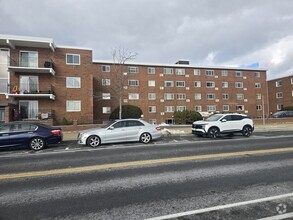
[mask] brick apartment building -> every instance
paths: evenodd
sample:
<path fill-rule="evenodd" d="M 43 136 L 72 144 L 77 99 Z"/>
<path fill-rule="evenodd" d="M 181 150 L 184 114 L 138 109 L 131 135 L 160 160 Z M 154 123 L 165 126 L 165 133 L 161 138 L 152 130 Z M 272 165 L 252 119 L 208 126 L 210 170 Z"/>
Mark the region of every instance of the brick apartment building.
<path fill-rule="evenodd" d="M 225 67 L 206 67 L 192 66 L 186 61 L 171 65 L 138 63 L 124 64 L 117 71 L 117 65 L 110 61 L 93 61 L 91 49 L 54 46 L 53 39 L 15 36 L 0 35 L 0 121 L 23 120 L 44 120 L 49 121 L 53 124 L 63 124 L 64 120 L 75 121 L 79 124 L 100 123 L 108 121 L 110 113 L 119 105 L 118 82 L 123 88 L 123 104 L 136 105 L 142 109 L 145 120 L 155 123 L 171 123 L 174 110 L 195 110 L 205 114 L 211 112 L 237 112 L 247 114 L 253 118 L 260 118 L 269 114 L 266 75 L 266 70 L 262 69 L 229 68 Z M 123 75 L 123 84 L 119 77 Z"/>
<path fill-rule="evenodd" d="M 268 94 L 270 98 L 269 103 L 269 105 L 270 113 L 274 113 L 281 110 L 285 107 L 293 106 L 293 75 L 291 75 L 284 77 L 270 80 L 266 83 L 268 83 Z"/>

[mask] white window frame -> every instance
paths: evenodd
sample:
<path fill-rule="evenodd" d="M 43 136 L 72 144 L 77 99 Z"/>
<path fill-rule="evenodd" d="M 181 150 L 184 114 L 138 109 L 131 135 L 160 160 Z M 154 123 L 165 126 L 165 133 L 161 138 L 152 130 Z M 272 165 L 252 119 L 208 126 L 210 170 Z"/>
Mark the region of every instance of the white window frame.
<path fill-rule="evenodd" d="M 181 112 L 185 110 L 186 110 L 186 106 L 176 106 L 176 111 L 181 111 Z"/>
<path fill-rule="evenodd" d="M 283 104 L 277 104 L 277 110 L 282 110 L 283 108 Z"/>
<path fill-rule="evenodd" d="M 21 113 L 21 110 L 20 109 L 22 104 L 20 103 L 28 103 L 28 117 L 24 119 L 38 119 L 39 106 L 39 102 L 36 100 L 19 100 L 19 109 Z"/>
<path fill-rule="evenodd" d="M 206 84 L 206 88 L 214 88 L 215 86 L 215 82 L 211 81 L 207 81 Z"/>
<path fill-rule="evenodd" d="M 128 99 L 131 100 L 139 100 L 139 93 L 129 93 L 128 95 Z"/>
<path fill-rule="evenodd" d="M 214 70 L 206 70 L 205 72 L 206 76 L 214 76 Z"/>
<path fill-rule="evenodd" d="M 207 105 L 207 111 L 210 112 L 216 111 L 216 106 L 214 105 Z"/>
<path fill-rule="evenodd" d="M 176 76 L 177 75 L 185 75 L 185 69 L 175 69 Z"/>
<path fill-rule="evenodd" d="M 185 81 L 176 81 L 176 87 L 185 87 Z M 181 84 L 183 85 L 180 85 Z"/>
<path fill-rule="evenodd" d="M 222 108 L 223 111 L 229 111 L 229 105 L 223 105 Z"/>
<path fill-rule="evenodd" d="M 222 82 L 222 88 L 228 88 L 229 87 L 229 83 L 227 82 Z"/>
<path fill-rule="evenodd" d="M 215 94 L 213 93 L 207 93 L 206 95 L 206 99 L 209 100 L 214 100 L 215 98 Z"/>
<path fill-rule="evenodd" d="M 66 53 L 66 64 L 69 65 L 80 65 L 80 54 L 76 54 Z M 72 63 L 69 63 L 68 60 L 68 56 L 72 56 Z M 78 57 L 78 62 L 79 63 L 75 62 L 75 58 Z"/>
<path fill-rule="evenodd" d="M 105 114 L 110 114 L 111 112 L 111 107 L 102 107 L 102 113 Z"/>
<path fill-rule="evenodd" d="M 201 86 L 201 81 L 194 81 L 194 87 L 196 88 L 200 88 Z"/>
<path fill-rule="evenodd" d="M 257 78 L 260 78 L 261 74 L 260 76 L 260 72 L 254 72 L 254 76 Z"/>
<path fill-rule="evenodd" d="M 186 100 L 186 94 L 184 93 L 177 93 L 176 96 L 176 100 Z"/>
<path fill-rule="evenodd" d="M 139 68 L 135 66 L 128 66 L 128 72 L 131 73 L 139 73 Z"/>
<path fill-rule="evenodd" d="M 165 109 L 164 107 L 165 112 L 174 112 L 175 111 L 175 107 L 173 106 L 165 106 Z"/>
<path fill-rule="evenodd" d="M 256 98 L 257 100 L 261 100 L 262 99 L 262 95 L 258 93 L 257 95 L 256 93 Z"/>
<path fill-rule="evenodd" d="M 241 71 L 235 71 L 235 77 L 243 77 L 243 72 Z"/>
<path fill-rule="evenodd" d="M 164 99 L 167 100 L 174 100 L 174 93 L 165 93 L 164 95 Z"/>
<path fill-rule="evenodd" d="M 102 93 L 102 99 L 105 100 L 110 100 L 111 98 L 111 93 Z"/>
<path fill-rule="evenodd" d="M 81 101 L 79 100 L 67 100 L 66 103 L 66 112 L 80 112 L 81 110 Z"/>
<path fill-rule="evenodd" d="M 222 100 L 228 100 L 229 98 L 229 94 L 227 93 L 223 93 L 222 96 Z"/>
<path fill-rule="evenodd" d="M 243 82 L 235 82 L 235 88 L 243 88 Z"/>
<path fill-rule="evenodd" d="M 170 75 L 173 74 L 173 68 L 164 68 L 164 74 Z"/>
<path fill-rule="evenodd" d="M 174 81 L 164 81 L 164 86 L 167 87 L 174 87 Z M 168 85 L 169 84 L 171 85 Z"/>
<path fill-rule="evenodd" d="M 293 84 L 293 78 L 291 78 L 291 84 Z"/>
<path fill-rule="evenodd" d="M 282 84 L 283 86 L 282 80 L 278 80 L 275 82 L 277 88 L 278 87 L 282 87 Z"/>
<path fill-rule="evenodd" d="M 283 92 L 277 92 L 276 94 L 276 98 L 279 99 L 283 98 Z"/>
<path fill-rule="evenodd" d="M 156 93 L 148 93 L 148 100 L 156 100 Z"/>
<path fill-rule="evenodd" d="M 195 107 L 195 111 L 200 112 L 202 111 L 202 106 L 200 105 L 196 105 Z"/>
<path fill-rule="evenodd" d="M 81 78 L 79 77 L 66 77 L 66 88 L 81 88 Z"/>
<path fill-rule="evenodd" d="M 195 93 L 194 97 L 196 101 L 197 100 L 201 100 L 202 96 L 202 94 L 200 93 Z"/>
<path fill-rule="evenodd" d="M 156 113 L 156 106 L 148 106 L 148 112 L 151 113 Z"/>
<path fill-rule="evenodd" d="M 109 79 L 102 79 L 102 86 L 110 86 L 111 84 L 111 80 Z"/>
<path fill-rule="evenodd" d="M 102 65 L 101 67 L 101 71 L 104 72 L 110 72 L 110 66 L 108 65 Z"/>
<path fill-rule="evenodd" d="M 229 76 L 228 75 L 228 71 L 226 70 L 221 70 L 221 75 L 225 77 Z"/>
<path fill-rule="evenodd" d="M 244 100 L 244 94 L 238 93 L 236 95 L 236 100 Z"/>
<path fill-rule="evenodd" d="M 19 66 L 22 67 L 37 67 L 39 66 L 38 61 L 39 63 L 38 51 L 32 51 L 20 50 L 19 53 Z M 22 56 L 21 54 L 24 53 L 28 53 L 28 60 L 27 65 L 23 65 L 21 61 L 22 61 Z M 36 56 L 36 60 L 34 62 L 30 62 L 30 54 L 35 54 Z"/>
<path fill-rule="evenodd" d="M 255 83 L 255 88 L 261 88 L 261 83 Z"/>
<path fill-rule="evenodd" d="M 245 110 L 244 105 L 236 105 L 236 111 L 244 111 Z"/>
<path fill-rule="evenodd" d="M 148 67 L 147 72 L 148 70 L 148 74 L 155 74 L 156 71 L 155 67 Z"/>
<path fill-rule="evenodd" d="M 128 80 L 128 86 L 132 87 L 136 87 L 139 86 L 139 80 Z"/>
<path fill-rule="evenodd" d="M 155 87 L 156 85 L 156 81 L 154 80 L 148 80 L 148 86 L 151 87 Z"/>
<path fill-rule="evenodd" d="M 262 105 L 256 105 L 256 109 L 257 111 L 261 111 L 262 109 Z"/>
<path fill-rule="evenodd" d="M 0 76 L 1 83 L 0 86 L 0 94 L 4 94 L 7 93 L 7 85 L 10 84 L 10 74 L 8 70 L 9 63 L 10 59 L 10 50 L 7 48 L 0 48 L 0 52 L 6 53 L 4 54 L 3 55 L 4 59 L 2 60 L 1 58 L 0 66 L 4 66 L 4 68 L 5 72 L 3 72 L 3 76 Z"/>
<path fill-rule="evenodd" d="M 194 75 L 196 76 L 200 76 L 201 74 L 201 73 L 200 69 L 194 69 Z"/>

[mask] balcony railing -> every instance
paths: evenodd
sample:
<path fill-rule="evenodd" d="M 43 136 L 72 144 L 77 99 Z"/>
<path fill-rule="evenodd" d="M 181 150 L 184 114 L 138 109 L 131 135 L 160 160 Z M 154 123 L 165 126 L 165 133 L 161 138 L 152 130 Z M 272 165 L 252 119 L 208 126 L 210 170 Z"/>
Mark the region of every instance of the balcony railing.
<path fill-rule="evenodd" d="M 17 112 L 14 119 L 17 120 L 23 120 L 27 121 L 38 120 L 47 120 L 54 119 L 54 110 L 50 109 L 32 109 L 28 110 L 26 109 L 22 109 L 24 110 L 20 110 L 18 114 Z"/>
<path fill-rule="evenodd" d="M 48 98 L 54 100 L 55 100 L 55 95 L 53 86 L 44 86 L 40 87 L 40 85 L 36 84 L 30 84 L 22 83 L 19 88 L 17 85 L 8 85 L 7 88 L 7 93 L 6 97 L 9 98 L 9 97 L 20 98 L 31 98 L 35 99 L 44 98 Z"/>

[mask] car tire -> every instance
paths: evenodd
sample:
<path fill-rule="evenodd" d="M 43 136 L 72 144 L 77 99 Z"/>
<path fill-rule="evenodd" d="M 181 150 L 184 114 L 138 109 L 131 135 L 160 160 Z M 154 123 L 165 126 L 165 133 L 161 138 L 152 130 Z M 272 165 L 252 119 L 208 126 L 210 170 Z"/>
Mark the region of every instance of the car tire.
<path fill-rule="evenodd" d="M 252 134 L 252 128 L 249 126 L 244 126 L 242 130 L 242 135 L 246 137 L 250 137 Z"/>
<path fill-rule="evenodd" d="M 100 138 L 98 136 L 94 135 L 93 135 L 89 137 L 88 137 L 87 141 L 87 145 L 91 147 L 95 148 L 99 146 L 100 146 L 101 142 Z"/>
<path fill-rule="evenodd" d="M 209 129 L 208 132 L 208 137 L 213 138 L 213 139 L 218 137 L 220 133 L 219 129 L 215 127 L 213 127 Z"/>
<path fill-rule="evenodd" d="M 146 132 L 144 133 L 142 133 L 140 137 L 140 142 L 144 143 L 145 144 L 149 143 L 152 139 L 152 138 L 151 134 L 150 134 Z"/>
<path fill-rule="evenodd" d="M 34 137 L 34 138 L 30 140 L 29 144 L 29 148 L 35 151 L 37 151 L 42 150 L 45 146 L 46 144 L 43 138 L 38 137 Z"/>

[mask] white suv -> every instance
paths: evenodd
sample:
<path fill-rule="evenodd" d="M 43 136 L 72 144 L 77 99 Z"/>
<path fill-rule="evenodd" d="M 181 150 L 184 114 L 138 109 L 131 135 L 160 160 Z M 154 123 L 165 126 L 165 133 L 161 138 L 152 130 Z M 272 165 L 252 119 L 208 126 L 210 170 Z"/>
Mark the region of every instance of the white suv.
<path fill-rule="evenodd" d="M 192 126 L 192 133 L 193 133 L 199 136 L 207 136 L 212 138 L 216 138 L 217 137 L 221 134 L 227 134 L 242 133 L 242 135 L 247 137 L 251 136 L 252 133 L 254 129 L 253 121 L 247 115 L 241 114 L 232 113 L 228 114 L 215 114 L 211 116 L 204 121 L 195 121 Z"/>

